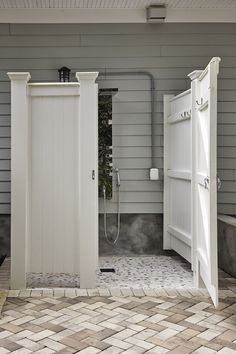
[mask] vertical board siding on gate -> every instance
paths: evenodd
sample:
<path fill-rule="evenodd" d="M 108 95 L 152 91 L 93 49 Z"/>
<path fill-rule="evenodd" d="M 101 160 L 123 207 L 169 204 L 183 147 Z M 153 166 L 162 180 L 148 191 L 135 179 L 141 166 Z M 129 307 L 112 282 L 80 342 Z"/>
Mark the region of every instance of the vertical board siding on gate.
<path fill-rule="evenodd" d="M 188 90 L 176 96 L 168 95 L 164 95 L 164 155 L 165 159 L 164 166 L 164 232 L 164 249 L 173 249 L 180 254 L 190 262 L 192 262 L 192 233 L 191 220 L 192 198 L 192 186 L 191 182 L 192 174 L 192 133 L 191 110 L 191 90 Z"/>
<path fill-rule="evenodd" d="M 154 75 L 156 88 L 155 123 L 155 156 L 156 166 L 160 168 L 162 177 L 163 153 L 163 94 L 176 94 L 190 88 L 190 80 L 185 78 L 193 69 L 205 67 L 211 57 L 220 55 L 222 59 L 219 81 L 218 106 L 218 173 L 222 181 L 222 190 L 218 193 L 219 211 L 236 215 L 236 121 L 235 117 L 236 107 L 236 28 L 234 24 L 151 24 L 127 24 L 104 25 L 100 24 L 68 25 L 13 25 L 0 25 L 0 192 L 0 213 L 10 213 L 10 96 L 10 83 L 6 75 L 6 71 L 30 71 L 33 81 L 57 81 L 57 69 L 64 65 L 69 67 L 74 71 L 91 71 L 95 70 L 100 72 L 125 70 L 148 71 Z M 119 93 L 114 97 L 113 114 L 113 143 L 114 165 L 120 167 L 122 183 L 121 190 L 121 211 L 128 213 L 162 213 L 162 197 L 163 181 L 149 181 L 149 167 L 151 167 L 151 143 L 149 82 L 146 76 L 128 77 L 99 77 L 99 87 L 118 87 Z M 114 200 L 109 205 L 109 211 L 116 211 L 116 192 L 114 192 Z"/>
<path fill-rule="evenodd" d="M 27 271 L 32 272 L 57 273 L 63 272 L 72 273 L 79 273 L 79 262 L 77 253 L 78 245 L 77 235 L 78 231 L 77 224 L 77 218 L 78 212 L 76 188 L 78 177 L 78 151 L 77 147 L 78 143 L 78 125 L 77 121 L 78 113 L 78 97 L 74 96 L 68 96 L 64 97 L 60 96 L 31 96 L 31 132 L 32 136 L 31 141 L 32 146 L 31 157 L 32 174 L 31 177 L 31 212 L 32 216 L 31 223 L 31 232 L 29 240 L 29 257 Z"/>

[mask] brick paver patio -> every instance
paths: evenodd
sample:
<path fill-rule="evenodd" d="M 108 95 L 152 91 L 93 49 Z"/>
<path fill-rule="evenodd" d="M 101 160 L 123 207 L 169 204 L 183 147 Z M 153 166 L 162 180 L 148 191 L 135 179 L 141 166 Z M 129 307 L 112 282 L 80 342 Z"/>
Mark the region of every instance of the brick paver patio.
<path fill-rule="evenodd" d="M 235 297 L 225 297 L 220 303 L 219 307 L 215 309 L 209 298 L 191 297 L 153 297 L 149 296 L 139 297 L 120 297 L 82 296 L 60 297 L 44 296 L 34 293 L 32 297 L 8 297 L 4 307 L 2 317 L 0 321 L 0 353 L 40 353 L 44 354 L 53 353 L 115 353 L 199 353 L 208 354 L 217 352 L 223 354 L 236 353 L 236 306 Z"/>
<path fill-rule="evenodd" d="M 21 354 L 36 353 L 48 354 L 53 353 L 86 353 L 90 354 L 97 353 L 115 354 L 120 353 L 169 353 L 184 354 L 190 353 L 209 354 L 214 353 L 227 354 L 236 353 L 236 279 L 229 277 L 226 273 L 220 272 L 220 303 L 217 310 L 213 305 L 206 290 L 165 288 L 147 289 L 143 288 L 123 288 L 91 289 L 61 288 L 10 290 L 0 320 L 0 354 L 9 353 L 17 353 Z M 9 265 L 5 264 L 0 273 L 0 284 L 2 288 L 9 286 Z"/>

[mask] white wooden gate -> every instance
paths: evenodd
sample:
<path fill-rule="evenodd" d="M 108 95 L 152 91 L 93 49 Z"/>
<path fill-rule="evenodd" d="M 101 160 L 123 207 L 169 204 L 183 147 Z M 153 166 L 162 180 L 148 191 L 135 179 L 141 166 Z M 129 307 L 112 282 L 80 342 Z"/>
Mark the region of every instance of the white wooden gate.
<path fill-rule="evenodd" d="M 191 104 L 191 90 L 188 90 L 175 97 L 170 95 L 164 96 L 164 249 L 173 249 L 190 262 L 192 262 L 191 248 L 192 240 L 191 214 L 192 192 L 191 184 L 192 164 L 192 154 L 191 150 L 192 144 Z"/>
<path fill-rule="evenodd" d="M 11 80 L 12 128 L 12 169 L 11 258 L 11 288 L 17 289 L 26 287 L 26 272 L 47 273 L 62 273 L 79 274 L 81 287 L 95 287 L 96 273 L 98 257 L 98 216 L 97 129 L 97 86 L 95 82 L 98 73 L 85 73 L 76 73 L 78 83 L 27 83 L 30 77 L 29 73 L 8 73 Z"/>
<path fill-rule="evenodd" d="M 195 285 L 199 286 L 205 285 L 215 305 L 218 305 L 218 273 L 217 250 L 217 181 L 216 168 L 217 132 L 217 80 L 220 58 L 213 58 L 205 69 L 192 72 L 189 76 L 192 80 L 191 89 L 175 97 L 171 96 L 164 96 L 164 230 L 164 249 L 173 249 L 189 261 L 193 266 Z"/>
<path fill-rule="evenodd" d="M 196 275 L 197 285 L 200 286 L 203 281 L 216 307 L 218 303 L 218 272 L 217 249 L 217 146 L 217 78 L 219 71 L 220 58 L 213 58 L 205 70 L 191 73 L 190 76 L 192 80 L 192 109 L 194 140 L 193 155 L 194 167 L 193 174 L 194 178 L 193 183 L 193 206 L 194 244 L 194 260 Z"/>

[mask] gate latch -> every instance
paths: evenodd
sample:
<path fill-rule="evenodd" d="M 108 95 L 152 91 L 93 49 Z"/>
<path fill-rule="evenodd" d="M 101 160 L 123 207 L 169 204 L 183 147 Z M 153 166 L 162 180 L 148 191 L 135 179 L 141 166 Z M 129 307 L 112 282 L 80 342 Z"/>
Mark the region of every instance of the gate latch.
<path fill-rule="evenodd" d="M 95 180 L 95 170 L 92 170 L 92 180 Z"/>

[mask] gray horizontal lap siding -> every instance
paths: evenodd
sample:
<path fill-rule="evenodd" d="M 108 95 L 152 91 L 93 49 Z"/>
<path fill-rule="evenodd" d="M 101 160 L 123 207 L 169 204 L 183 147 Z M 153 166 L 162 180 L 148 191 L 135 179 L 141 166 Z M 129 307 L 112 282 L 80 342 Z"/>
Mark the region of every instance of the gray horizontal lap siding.
<path fill-rule="evenodd" d="M 64 65 L 69 66 L 73 71 L 80 70 L 116 71 L 135 70 L 148 71 L 154 75 L 156 88 L 155 125 L 155 162 L 162 172 L 163 160 L 163 94 L 176 94 L 190 87 L 190 83 L 186 76 L 191 70 L 204 68 L 212 56 L 221 56 L 222 60 L 220 68 L 218 104 L 218 173 L 222 181 L 222 188 L 218 195 L 219 211 L 236 215 L 236 44 L 236 26 L 232 24 L 182 24 L 148 25 L 144 24 L 120 25 L 8 25 L 2 24 L 0 28 L 0 213 L 10 213 L 10 84 L 6 75 L 6 71 L 30 71 L 34 81 L 57 81 L 57 69 Z M 110 77 L 99 77 L 100 88 L 118 87 L 119 91 L 114 97 L 113 112 L 113 164 L 120 168 L 122 182 L 120 199 L 123 213 L 162 213 L 163 185 L 162 181 L 155 182 L 149 181 L 149 168 L 151 164 L 151 133 L 149 80 L 144 76 Z M 113 201 L 109 203 L 109 211 L 116 211 L 117 191 L 115 187 Z"/>

